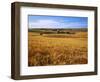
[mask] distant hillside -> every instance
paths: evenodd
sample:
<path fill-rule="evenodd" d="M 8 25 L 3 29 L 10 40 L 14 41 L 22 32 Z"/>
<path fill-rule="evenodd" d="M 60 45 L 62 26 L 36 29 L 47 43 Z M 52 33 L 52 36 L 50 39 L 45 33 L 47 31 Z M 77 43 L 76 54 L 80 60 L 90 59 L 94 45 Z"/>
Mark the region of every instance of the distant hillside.
<path fill-rule="evenodd" d="M 50 31 L 48 32 L 55 31 L 87 31 L 89 29 L 85 28 L 32 28 L 27 30 L 30 32 L 39 32 Z"/>

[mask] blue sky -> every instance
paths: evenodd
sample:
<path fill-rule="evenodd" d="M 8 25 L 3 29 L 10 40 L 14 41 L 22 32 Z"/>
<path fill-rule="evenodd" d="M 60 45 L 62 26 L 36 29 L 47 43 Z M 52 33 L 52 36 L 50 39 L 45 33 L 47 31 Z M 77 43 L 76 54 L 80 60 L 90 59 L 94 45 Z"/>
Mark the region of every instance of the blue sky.
<path fill-rule="evenodd" d="M 77 17 L 63 16 L 49 16 L 35 15 L 29 15 L 28 18 L 28 22 L 29 28 L 87 28 L 88 26 L 88 18 L 86 17 Z"/>

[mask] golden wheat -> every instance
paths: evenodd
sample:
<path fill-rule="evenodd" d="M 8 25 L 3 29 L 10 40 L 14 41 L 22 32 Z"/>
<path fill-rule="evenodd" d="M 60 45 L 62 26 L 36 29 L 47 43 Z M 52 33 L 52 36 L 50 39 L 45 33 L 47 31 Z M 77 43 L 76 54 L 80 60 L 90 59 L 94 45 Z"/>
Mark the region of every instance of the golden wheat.
<path fill-rule="evenodd" d="M 33 32 L 29 32 L 28 37 L 28 65 L 31 66 L 38 66 L 55 65 L 62 65 L 79 64 L 85 64 L 89 63 L 87 61 L 87 32 L 79 32 L 75 34 L 68 34 L 70 35 L 62 34 L 64 35 L 58 34 L 60 35 L 52 34 L 46 34 L 42 35 L 36 34 Z"/>

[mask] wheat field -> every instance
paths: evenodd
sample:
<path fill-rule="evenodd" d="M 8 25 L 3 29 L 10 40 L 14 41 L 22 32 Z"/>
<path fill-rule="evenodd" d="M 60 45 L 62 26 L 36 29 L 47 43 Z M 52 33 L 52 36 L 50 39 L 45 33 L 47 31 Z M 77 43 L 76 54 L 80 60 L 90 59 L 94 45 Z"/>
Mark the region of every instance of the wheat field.
<path fill-rule="evenodd" d="M 32 32 L 28 32 L 28 66 L 39 66 L 56 65 L 64 65 L 81 64 L 87 64 L 88 62 L 88 56 L 87 51 L 88 53 L 87 49 L 88 45 L 87 42 L 87 32 L 77 32 L 74 34 L 45 34 L 41 35 L 38 33 Z"/>

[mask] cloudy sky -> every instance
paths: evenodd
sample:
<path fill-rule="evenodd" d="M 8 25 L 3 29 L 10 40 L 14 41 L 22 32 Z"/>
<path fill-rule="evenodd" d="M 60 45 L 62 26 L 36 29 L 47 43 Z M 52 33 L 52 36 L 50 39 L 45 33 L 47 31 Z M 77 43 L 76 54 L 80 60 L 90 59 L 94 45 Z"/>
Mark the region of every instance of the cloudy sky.
<path fill-rule="evenodd" d="M 88 18 L 86 17 L 76 17 L 62 16 L 45 16 L 33 15 L 29 15 L 28 18 L 28 24 L 29 28 L 87 28 L 88 26 Z"/>

